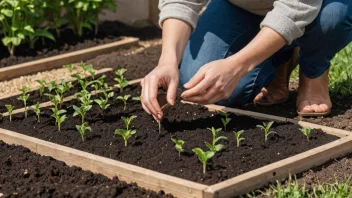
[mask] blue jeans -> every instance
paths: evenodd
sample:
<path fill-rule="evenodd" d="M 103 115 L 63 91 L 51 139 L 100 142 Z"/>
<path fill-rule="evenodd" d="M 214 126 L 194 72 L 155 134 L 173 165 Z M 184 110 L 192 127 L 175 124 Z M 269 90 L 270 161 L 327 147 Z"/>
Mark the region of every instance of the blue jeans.
<path fill-rule="evenodd" d="M 291 57 L 294 47 L 300 46 L 300 56 L 299 63 L 302 73 L 310 78 L 315 78 L 320 76 L 330 67 L 330 61 L 335 55 L 339 51 L 352 41 L 352 0 L 324 0 L 320 13 L 317 17 L 310 25 L 306 27 L 304 35 L 296 40 L 290 45 L 285 46 L 271 57 L 261 63 L 239 81 L 239 83 L 228 99 L 219 101 L 218 104 L 230 106 L 242 105 L 252 101 L 255 96 L 259 93 L 261 89 L 269 84 L 275 76 L 275 67 L 284 63 Z M 190 80 L 203 65 L 212 61 L 222 59 L 235 54 L 250 42 L 260 30 L 259 25 L 263 17 L 251 13 L 231 4 L 228 0 L 212 0 L 205 11 L 201 16 L 198 22 L 196 30 L 192 34 L 184 52 L 182 61 L 180 65 L 180 87 Z"/>

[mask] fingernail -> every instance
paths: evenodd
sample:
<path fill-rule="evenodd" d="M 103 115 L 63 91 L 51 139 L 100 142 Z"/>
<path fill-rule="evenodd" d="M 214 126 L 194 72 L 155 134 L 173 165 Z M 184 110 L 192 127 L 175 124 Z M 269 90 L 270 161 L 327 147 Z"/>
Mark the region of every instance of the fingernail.
<path fill-rule="evenodd" d="M 158 122 L 158 119 L 153 115 L 152 115 L 155 121 Z"/>
<path fill-rule="evenodd" d="M 175 99 L 171 99 L 171 105 L 174 105 L 175 103 Z"/>
<path fill-rule="evenodd" d="M 158 119 L 161 120 L 162 118 L 161 114 L 158 114 Z"/>

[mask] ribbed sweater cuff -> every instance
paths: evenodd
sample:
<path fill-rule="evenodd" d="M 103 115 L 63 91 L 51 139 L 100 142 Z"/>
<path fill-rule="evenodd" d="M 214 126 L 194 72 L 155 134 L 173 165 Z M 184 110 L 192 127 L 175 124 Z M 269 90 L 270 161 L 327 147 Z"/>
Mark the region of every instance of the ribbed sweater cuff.
<path fill-rule="evenodd" d="M 302 36 L 304 32 L 304 30 L 302 30 L 295 24 L 296 23 L 286 16 L 282 14 L 273 12 L 269 12 L 261 23 L 260 25 L 261 29 L 263 27 L 268 27 L 279 33 L 279 34 L 285 38 L 288 44 L 291 44 L 293 40 L 297 38 Z"/>
<path fill-rule="evenodd" d="M 159 24 L 161 28 L 163 23 L 166 19 L 172 18 L 181 20 L 189 24 L 192 28 L 193 31 L 196 27 L 197 22 L 199 17 L 197 13 L 193 10 L 185 5 L 181 4 L 171 4 L 163 7 L 160 13 L 159 18 Z"/>

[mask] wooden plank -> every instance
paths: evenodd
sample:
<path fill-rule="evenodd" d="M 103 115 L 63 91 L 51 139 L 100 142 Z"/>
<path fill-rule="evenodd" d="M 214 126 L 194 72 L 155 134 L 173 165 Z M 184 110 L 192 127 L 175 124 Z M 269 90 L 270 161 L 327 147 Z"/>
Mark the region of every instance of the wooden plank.
<path fill-rule="evenodd" d="M 16 91 L 18 92 L 13 92 L 13 93 L 2 96 L 0 96 L 0 100 L 1 100 L 15 96 L 21 95 L 23 93 L 20 91 Z M 108 72 L 113 71 L 113 69 L 111 68 L 105 68 L 98 70 L 96 73 L 96 75 L 102 74 Z M 31 91 L 39 90 L 39 82 L 38 84 L 38 88 L 34 89 L 31 89 Z M 76 80 L 77 79 L 73 79 L 67 82 L 72 82 Z M 89 73 L 85 75 L 88 77 L 91 76 Z"/>
<path fill-rule="evenodd" d="M 40 108 L 42 108 L 49 107 L 53 105 L 51 101 L 47 101 L 47 102 L 40 103 Z M 23 113 L 25 110 L 24 106 L 23 108 L 21 108 L 13 110 L 12 115 L 18 114 L 19 113 Z M 133 80 L 129 81 L 129 85 L 132 85 L 139 84 L 142 79 L 135 79 L 137 80 Z M 62 100 L 65 102 L 70 101 L 76 98 L 73 95 L 71 96 L 66 97 Z M 2 113 L 2 117 L 10 115 L 8 113 L 8 112 L 4 112 L 6 113 Z M 101 91 L 98 91 L 97 93 L 94 91 L 92 91 L 92 95 L 94 95 L 98 93 L 101 93 Z M 119 88 L 119 85 L 115 85 L 114 84 L 113 89 Z M 32 107 L 33 109 L 35 105 L 31 105 L 33 106 L 29 106 L 26 108 L 30 109 Z"/>
<path fill-rule="evenodd" d="M 335 141 L 319 147 L 294 156 L 268 165 L 246 173 L 220 183 L 211 186 L 205 190 L 204 198 L 222 198 L 233 197 L 241 195 L 262 187 L 270 182 L 287 178 L 289 174 L 293 175 L 304 171 L 324 163 L 331 159 L 334 159 L 352 152 L 352 136 L 348 136 Z"/>
<path fill-rule="evenodd" d="M 0 79 L 1 81 L 10 79 L 21 76 L 45 70 L 48 70 L 57 68 L 67 64 L 84 61 L 85 60 L 91 59 L 99 55 L 109 53 L 114 51 L 120 48 L 134 45 L 138 44 L 139 39 L 131 37 L 123 37 L 122 40 L 111 43 L 76 51 L 59 55 L 28 62 L 12 66 L 7 67 L 0 69 Z"/>
<path fill-rule="evenodd" d="M 179 198 L 203 198 L 203 192 L 208 186 L 200 184 L 179 178 L 136 166 L 110 159 L 74 149 L 28 136 L 4 129 L 0 129 L 0 139 L 9 144 L 21 145 L 28 148 L 32 151 L 41 155 L 50 156 L 56 159 L 64 162 L 70 166 L 77 166 L 82 168 L 82 169 L 91 171 L 95 173 L 99 173 L 111 178 L 117 175 L 122 181 L 131 182 L 136 182 L 139 186 L 156 191 L 160 191 L 161 190 L 167 193 L 170 193 Z"/>

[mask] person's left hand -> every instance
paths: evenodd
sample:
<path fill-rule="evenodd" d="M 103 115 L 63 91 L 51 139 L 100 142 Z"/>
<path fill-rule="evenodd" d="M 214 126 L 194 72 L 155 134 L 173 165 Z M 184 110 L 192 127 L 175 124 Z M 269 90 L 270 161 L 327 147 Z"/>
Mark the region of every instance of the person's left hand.
<path fill-rule="evenodd" d="M 246 72 L 246 68 L 242 64 L 238 64 L 228 59 L 220 59 L 222 60 L 217 60 L 204 65 L 199 70 L 184 86 L 186 90 L 181 94 L 181 98 L 186 101 L 202 104 L 212 104 L 223 99 L 227 99 L 236 87 L 239 81 L 244 75 Z"/>

